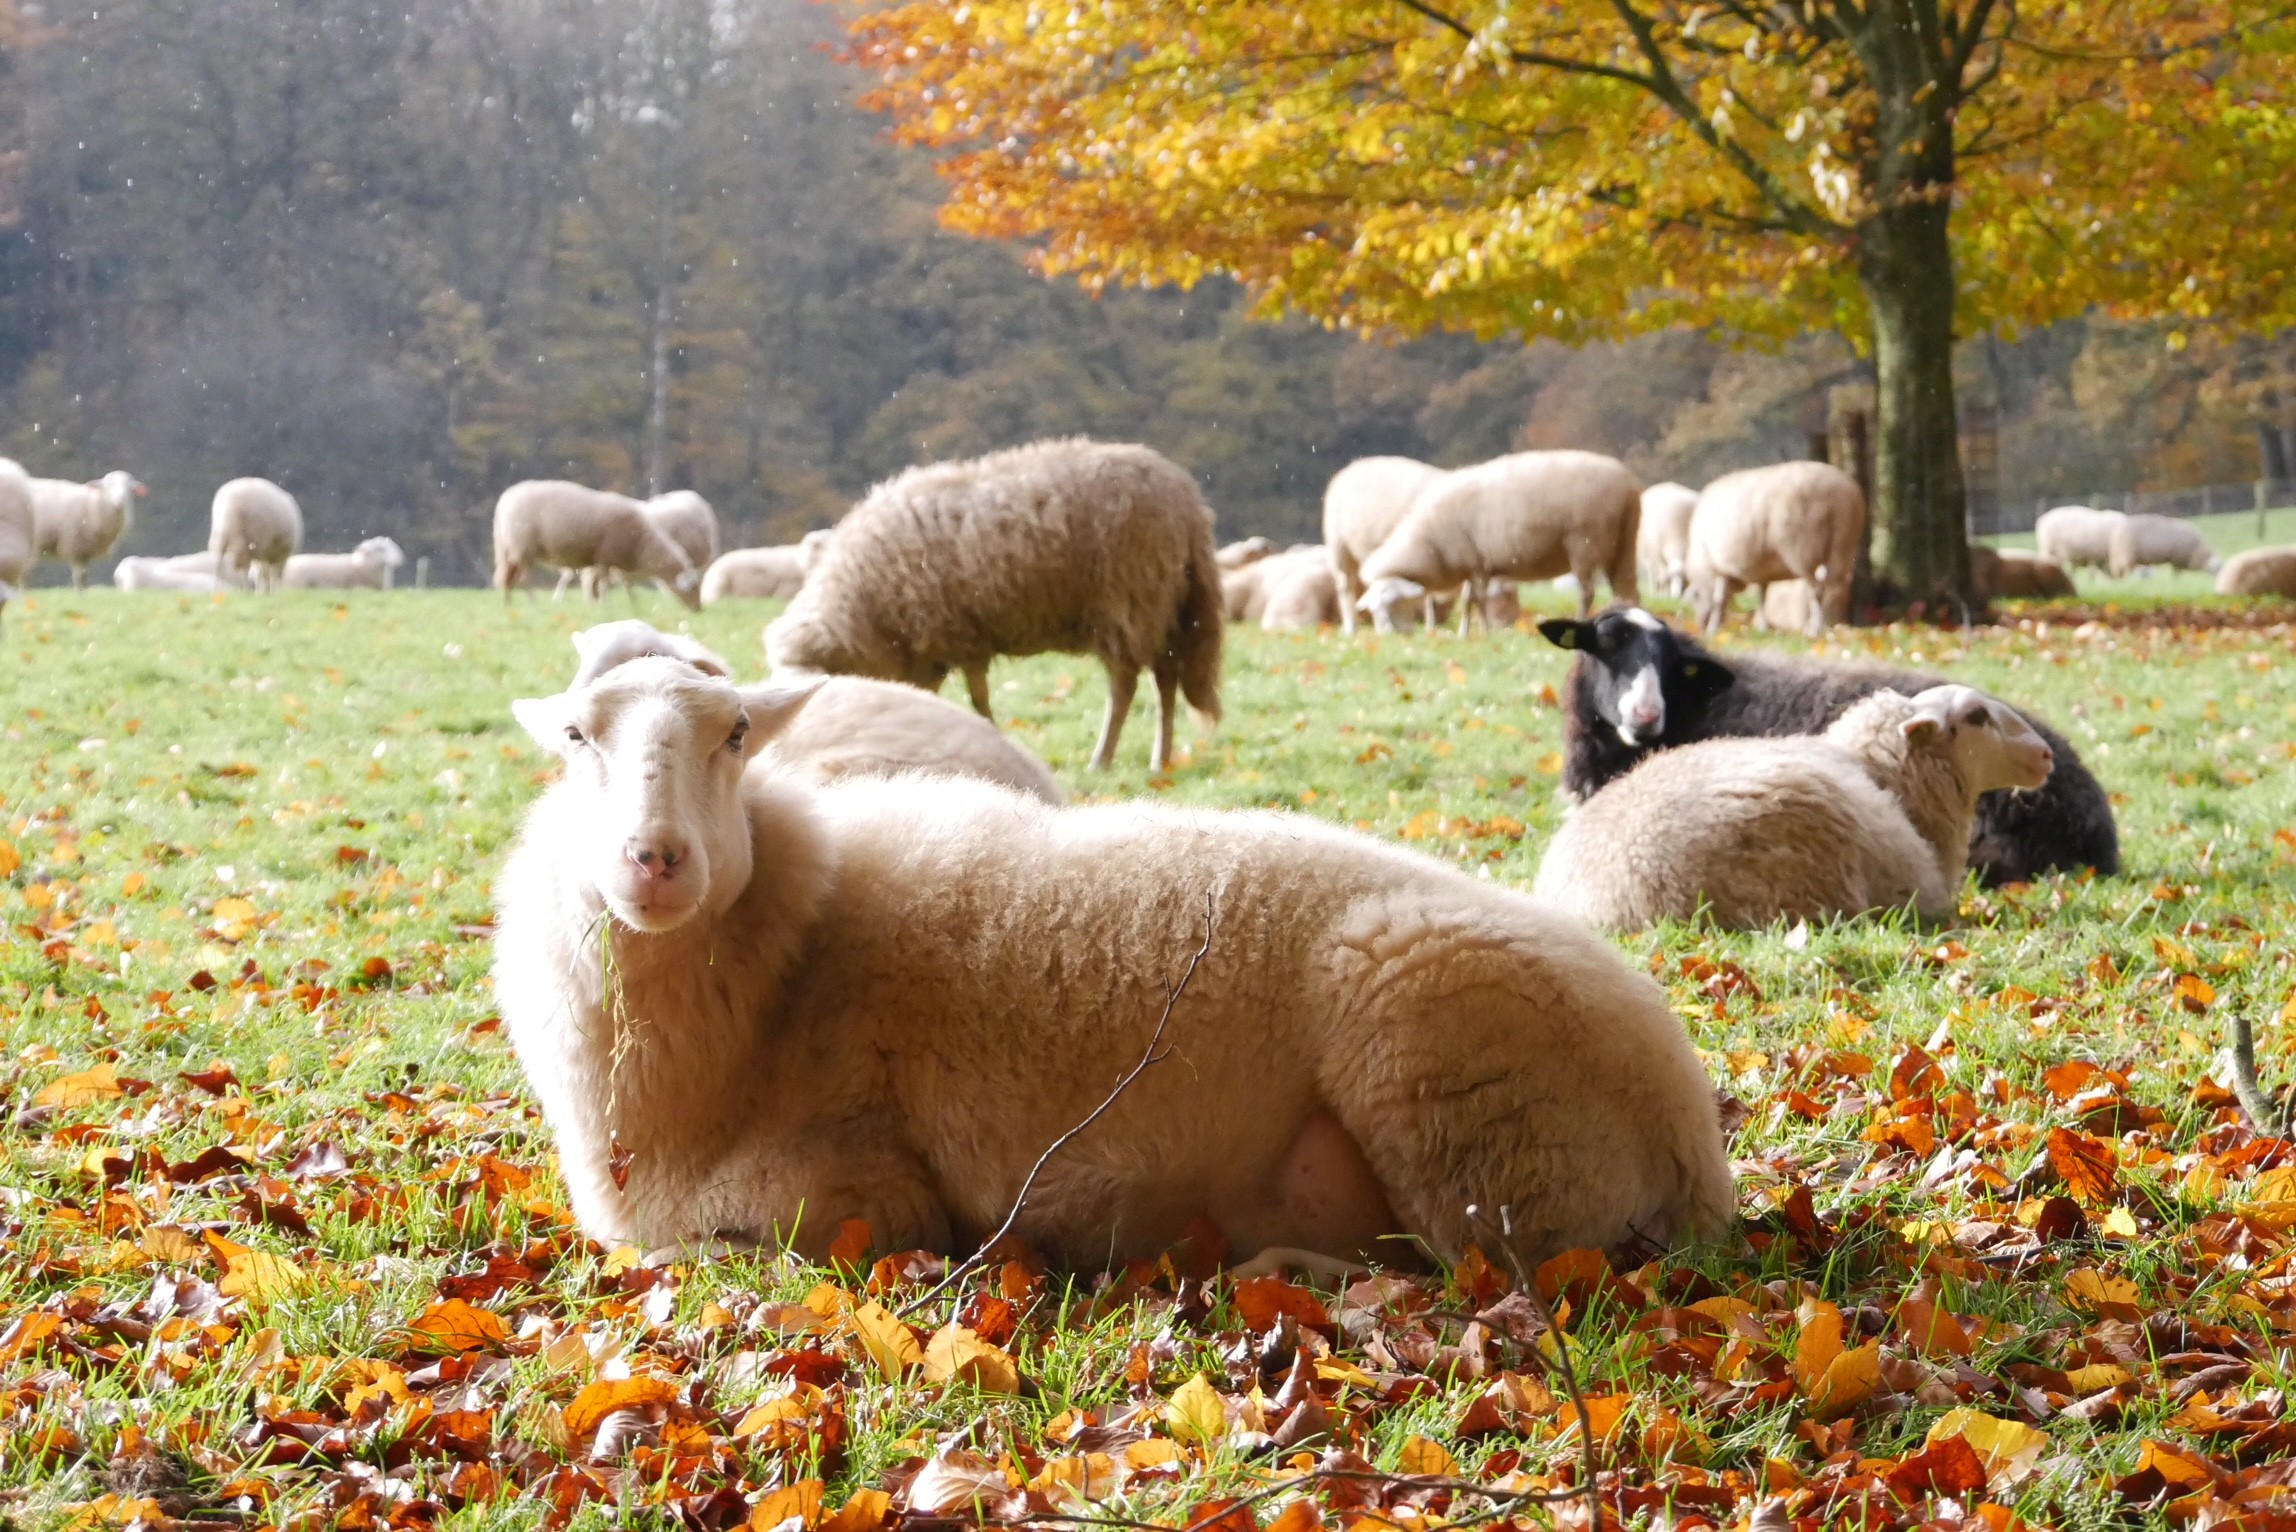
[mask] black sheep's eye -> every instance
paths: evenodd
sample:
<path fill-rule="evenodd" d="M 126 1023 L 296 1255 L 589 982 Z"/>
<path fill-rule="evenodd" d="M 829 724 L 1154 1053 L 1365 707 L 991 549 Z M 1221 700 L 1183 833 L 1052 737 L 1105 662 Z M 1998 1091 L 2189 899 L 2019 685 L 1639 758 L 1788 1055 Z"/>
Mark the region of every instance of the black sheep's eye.
<path fill-rule="evenodd" d="M 569 725 L 565 729 L 565 736 L 570 743 L 577 745 L 586 744 L 586 738 L 577 726 Z"/>
<path fill-rule="evenodd" d="M 1686 678 L 1695 677 L 1700 673 L 1700 666 L 1694 662 L 1688 662 L 1682 668 L 1681 674 Z"/>

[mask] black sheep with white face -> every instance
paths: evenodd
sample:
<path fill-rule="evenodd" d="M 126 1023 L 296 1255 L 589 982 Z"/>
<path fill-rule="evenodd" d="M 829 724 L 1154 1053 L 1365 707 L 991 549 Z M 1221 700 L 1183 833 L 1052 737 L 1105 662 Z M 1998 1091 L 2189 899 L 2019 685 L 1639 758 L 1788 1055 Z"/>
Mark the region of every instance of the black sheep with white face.
<path fill-rule="evenodd" d="M 1586 621 L 1552 619 L 1539 624 L 1543 636 L 1578 655 L 1566 683 L 1563 791 L 1574 800 L 1589 796 L 1654 750 L 1721 737 L 1770 737 L 1821 732 L 1853 702 L 1884 687 L 1914 693 L 1949 679 L 1881 665 L 1804 659 L 1748 652 L 1721 661 L 1701 643 L 1637 607 L 1613 607 Z M 2028 712 L 2022 714 L 2054 751 L 2057 766 L 2045 786 L 2032 792 L 1991 792 L 1980 798 L 1971 843 L 1971 864 L 1987 885 L 2024 881 L 2052 870 L 2092 867 L 2106 875 L 2120 871 L 2117 832 L 2105 792 L 2064 738 Z"/>

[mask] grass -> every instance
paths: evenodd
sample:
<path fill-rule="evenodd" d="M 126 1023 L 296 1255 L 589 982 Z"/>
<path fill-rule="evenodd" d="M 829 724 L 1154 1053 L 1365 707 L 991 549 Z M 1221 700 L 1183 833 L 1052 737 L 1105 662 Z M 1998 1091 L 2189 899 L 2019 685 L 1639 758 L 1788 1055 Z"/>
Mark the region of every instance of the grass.
<path fill-rule="evenodd" d="M 1239 1436 L 1197 1441 L 1176 1398 L 1200 1374 L 1241 1410 L 1238 1296 L 1161 1271 L 1128 1273 L 1111 1289 L 1009 1269 L 1023 1397 L 879 1376 L 841 1318 L 813 1329 L 791 1305 L 860 1275 L 742 1259 L 649 1273 L 577 1239 L 486 989 L 488 876 L 546 772 L 506 704 L 562 685 L 585 608 L 453 592 L 217 599 L 42 592 L 11 605 L 0 641 L 0 921 L 0 1521 L 493 1526 L 644 1521 L 723 1527 L 752 1512 L 739 1496 L 822 1477 L 837 1532 L 865 1532 L 868 1486 L 900 1483 L 920 1458 L 1038 1475 L 1076 1416 L 1138 1404 L 1179 1463 L 1142 1469 L 1100 1512 L 1177 1524 L 1210 1493 L 1261 1484 Z M 1821 647 L 1949 672 L 2051 716 L 2116 795 L 2127 872 L 1969 895 L 1952 930 L 1882 920 L 1728 936 L 1679 927 L 1621 944 L 1661 977 L 1716 1078 L 1750 1109 L 1737 1141 L 1748 1242 L 1667 1256 L 1628 1279 L 1549 1272 L 1596 1415 L 1617 1506 L 1728 1523 L 1773 1489 L 1800 1519 L 1839 1520 L 1958 1403 L 2038 1430 L 2030 1462 L 1990 1461 L 1982 1495 L 2035 1523 L 2102 1528 L 2197 1503 L 2148 1442 L 2239 1466 L 2287 1454 L 2282 1438 L 2193 1414 L 2189 1356 L 2241 1357 L 2247 1373 L 2197 1396 L 2228 1420 L 2288 1380 L 2290 1189 L 2270 1180 L 2289 1152 L 2249 1135 L 2206 1078 L 2230 1008 L 2256 1016 L 2269 1075 L 2290 1077 L 2288 916 L 2296 893 L 2296 680 L 2286 628 L 2045 625 L 1861 631 Z M 1383 638 L 1232 633 L 1225 726 L 1152 781 L 1140 714 L 1114 774 L 1083 773 L 1104 688 L 1095 666 L 1065 655 L 998 664 L 992 683 L 1002 719 L 1079 794 L 1293 810 L 1346 823 L 1509 883 L 1527 883 L 1556 820 L 1563 654 L 1524 634 Z M 1424 1384 L 1324 1382 L 1344 1442 L 1371 1464 L 1565 1484 L 1575 1461 L 1562 1406 L 1507 1405 L 1505 1431 L 1461 1433 L 1469 1403 L 1498 1385 L 1438 1368 Z M 1463 1314 L 1496 1293 L 1472 1268 L 1430 1285 L 1438 1307 L 1335 1333 L 1355 1367 L 1393 1377 L 1414 1327 L 1461 1346 Z M 584 1463 L 590 1413 L 627 1374 L 677 1380 L 678 1400 L 629 1395 L 660 1443 L 612 1464 Z M 1873 1334 L 1886 1372 L 1844 1413 L 1826 1404 L 1823 1310 L 1848 1316 L 1850 1369 Z M 1971 1342 L 1961 1375 L 1908 1334 L 1908 1293 L 1926 1275 Z M 694 634 L 754 670 L 763 607 L 695 616 Z M 453 1293 L 504 1321 L 458 1352 L 437 1318 Z M 1752 1325 L 1708 1337 L 1682 1304 L 1745 1295 Z M 1386 1521 L 1416 1526 L 1445 1505 L 1386 1484 Z M 1494 1340 L 1491 1371 L 1541 1375 L 1538 1347 Z M 755 1399 L 783 1399 L 796 1429 L 735 1430 Z M 785 1374 L 824 1352 L 829 1394 L 792 1393 Z M 1869 1524 L 1917 1519 L 1918 1490 L 1865 1512 Z M 2085 1143 L 2107 1167 L 2094 1185 L 2065 1154 Z M 999 1330 L 985 1290 L 964 1311 L 985 1336 Z"/>

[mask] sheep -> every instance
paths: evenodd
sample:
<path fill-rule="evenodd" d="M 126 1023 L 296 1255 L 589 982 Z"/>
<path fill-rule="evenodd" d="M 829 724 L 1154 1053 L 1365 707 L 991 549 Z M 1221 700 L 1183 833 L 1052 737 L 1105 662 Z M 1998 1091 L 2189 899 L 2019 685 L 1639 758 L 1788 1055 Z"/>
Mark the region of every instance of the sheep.
<path fill-rule="evenodd" d="M 2273 595 L 2296 598 L 2296 547 L 2261 547 L 2243 551 L 2226 560 L 2216 576 L 2215 589 L 2220 595 Z"/>
<path fill-rule="evenodd" d="M 2066 569 L 2054 560 L 2026 550 L 2006 548 L 2000 549 L 1973 543 L 1968 548 L 1973 591 L 1982 599 L 2071 597 L 2078 593 Z"/>
<path fill-rule="evenodd" d="M 1362 565 L 1359 576 L 1367 585 L 1386 578 L 1403 578 L 1433 591 L 1461 588 L 1460 631 L 1464 636 L 1491 576 L 1547 580 L 1567 572 L 1578 581 L 1580 615 L 1589 612 L 1595 572 L 1606 572 L 1618 600 L 1638 600 L 1635 559 L 1642 487 L 1621 462 L 1599 454 L 1575 451 L 1535 451 L 1509 455 L 1449 474 L 1422 489 L 1404 518 Z"/>
<path fill-rule="evenodd" d="M 350 554 L 297 554 L 286 560 L 281 583 L 288 588 L 335 589 L 367 588 L 390 589 L 394 571 L 405 563 L 405 555 L 395 540 L 385 535 L 364 540 Z"/>
<path fill-rule="evenodd" d="M 645 515 L 660 531 L 683 550 L 694 569 L 706 572 L 719 555 L 720 532 L 715 512 L 704 497 L 692 490 L 677 490 L 640 502 Z M 597 600 L 619 572 L 593 567 L 580 571 L 585 594 Z M 558 588 L 561 593 L 570 574 L 562 573 Z"/>
<path fill-rule="evenodd" d="M 1445 476 L 1445 470 L 1401 456 L 1378 456 L 1354 460 L 1336 473 L 1327 485 L 1323 505 L 1322 532 L 1337 581 L 1344 631 L 1353 634 L 1366 587 L 1360 573 L 1361 564 L 1385 541 L 1408 512 L 1420 492 Z"/>
<path fill-rule="evenodd" d="M 1268 584 L 1260 620 L 1261 629 L 1271 632 L 1298 631 L 1340 622 L 1337 574 L 1321 548 L 1311 548 L 1307 557 L 1289 564 L 1279 577 Z M 1264 568 L 1276 560 L 1270 560 L 1254 567 Z"/>
<path fill-rule="evenodd" d="M 1529 1263 L 1563 1249 L 1721 1233 L 1735 1195 L 1712 1087 L 1659 987 L 1578 923 L 1533 900 L 1387 843 L 1294 815 L 1183 810 L 1145 801 L 1057 809 L 986 783 L 862 777 L 819 786 L 790 773 L 746 767 L 812 696 L 805 684 L 738 688 L 670 658 L 640 658 L 564 695 L 515 702 L 514 716 L 565 769 L 532 807 L 498 880 L 493 994 L 555 1145 L 577 1224 L 609 1246 L 784 1245 L 820 1260 L 844 1220 L 862 1220 L 880 1248 L 964 1252 L 999 1224 L 1045 1146 L 1107 1104 L 1035 1182 L 1013 1233 L 1057 1263 L 1087 1270 L 1164 1250 L 1190 1222 L 1209 1217 L 1239 1255 L 1298 1247 L 1348 1259 L 1457 1258 L 1469 1243 Z M 1161 1059 L 1110 1096 L 1154 1042 Z"/>
<path fill-rule="evenodd" d="M 1415 624 L 1413 610 L 1421 612 L 1429 628 L 1444 623 L 1455 608 L 1454 597 L 1431 597 L 1425 588 L 1410 580 L 1389 577 L 1370 583 L 1357 608 L 1373 617 L 1375 631 L 1382 634 L 1411 632 Z M 1486 583 L 1481 606 L 1487 628 L 1494 630 L 1515 626 L 1522 616 L 1520 589 L 1515 581 L 1494 579 Z"/>
<path fill-rule="evenodd" d="M 1221 570 L 1222 611 L 1228 621 L 1261 622 L 1271 590 L 1305 567 L 1319 565 L 1328 571 L 1332 567 L 1324 547 L 1314 544 L 1300 544 L 1238 567 Z"/>
<path fill-rule="evenodd" d="M 1279 551 L 1278 545 L 1268 537 L 1257 535 L 1219 547 L 1216 554 L 1217 562 L 1223 571 L 1236 570 L 1271 556 Z"/>
<path fill-rule="evenodd" d="M 714 560 L 704 573 L 699 593 L 704 606 L 726 599 L 787 599 L 795 595 L 812 569 L 818 564 L 835 532 L 829 528 L 809 532 L 796 544 L 728 551 Z"/>
<path fill-rule="evenodd" d="M 1539 625 L 1548 640 L 1579 655 L 1565 683 L 1562 791 L 1570 799 L 1583 800 L 1636 765 L 1646 754 L 1712 738 L 1820 733 L 1857 699 L 1884 688 L 1916 693 L 1944 679 L 1886 666 L 1737 652 L 1726 663 L 1694 639 L 1637 607 L 1608 610 L 1589 623 L 1556 618 Z M 2054 752 L 2057 767 L 2038 793 L 1990 793 L 1980 802 L 1969 859 L 1989 885 L 2028 881 L 2052 870 L 2090 868 L 2110 876 L 2121 869 L 2117 833 L 2109 798 L 2067 741 L 2028 711 L 2022 715 Z"/>
<path fill-rule="evenodd" d="M 2068 571 L 2084 567 L 2106 568 L 2110 565 L 2112 532 L 2125 517 L 2123 512 L 2065 505 L 2044 513 L 2036 520 L 2035 535 L 2037 552 Z"/>
<path fill-rule="evenodd" d="M 10 459 L 0 458 L 0 617 L 38 557 L 38 529 L 32 481 L 21 465 Z"/>
<path fill-rule="evenodd" d="M 252 583 L 266 592 L 278 586 L 287 559 L 301 550 L 303 521 L 294 497 L 275 483 L 259 477 L 242 477 L 222 484 L 213 496 L 208 551 L 216 556 L 220 570 L 227 571 L 230 584 Z"/>
<path fill-rule="evenodd" d="M 830 677 L 818 687 L 796 719 L 772 738 L 759 760 L 776 768 L 806 773 L 819 782 L 852 775 L 904 772 L 958 775 L 996 783 L 1053 805 L 1066 803 L 1066 795 L 1046 764 L 979 717 L 915 687 L 858 677 Z M 726 660 L 694 639 L 662 633 L 636 618 L 594 626 L 572 636 L 579 663 L 570 690 L 579 690 L 607 671 L 632 659 L 658 655 L 680 660 L 711 676 L 731 676 Z"/>
<path fill-rule="evenodd" d="M 86 483 L 42 478 L 31 479 L 39 556 L 65 562 L 71 570 L 73 589 L 84 589 L 87 566 L 111 553 L 132 523 L 133 500 L 149 493 L 144 485 L 125 470 L 112 470 L 98 480 Z"/>
<path fill-rule="evenodd" d="M 1718 631 L 1738 588 L 1754 585 L 1759 609 L 1767 583 L 1793 578 L 1810 581 L 1818 598 L 1807 614 L 1806 628 L 1813 636 L 1846 617 L 1856 562 L 1867 520 L 1866 500 L 1853 477 L 1826 463 L 1800 461 L 1734 472 L 1711 482 L 1701 494 L 1692 518 L 1686 568 L 1688 593 L 1708 634 Z"/>
<path fill-rule="evenodd" d="M 124 591 L 196 592 L 211 593 L 244 588 L 216 570 L 218 566 L 209 554 L 168 557 L 125 556 L 116 562 L 113 572 L 114 586 Z"/>
<path fill-rule="evenodd" d="M 568 572 L 594 568 L 649 576 L 690 609 L 699 611 L 699 572 L 683 549 L 653 524 L 640 502 L 622 495 L 557 480 L 531 480 L 513 484 L 498 496 L 494 519 L 494 582 L 508 604 L 532 565 L 543 564 Z"/>
<path fill-rule="evenodd" d="M 2138 570 L 2161 565 L 2210 573 L 2219 571 L 2222 561 L 2199 531 L 2188 522 L 2152 514 L 2125 515 L 2110 531 L 2107 566 L 2113 576 L 2120 579 Z"/>
<path fill-rule="evenodd" d="M 1973 688 L 1947 683 L 1908 697 L 1892 689 L 1873 692 L 1846 710 L 1822 736 L 1713 739 L 1652 755 L 1569 814 L 1547 849 L 1532 892 L 1600 928 L 1626 931 L 1706 912 L 1723 929 L 1755 928 L 1790 919 L 1821 920 L 1911 904 L 1926 919 L 1948 918 L 1956 908 L 1978 796 L 1990 790 L 2039 788 L 2052 772 L 2052 751 L 2015 711 Z"/>
<path fill-rule="evenodd" d="M 1756 628 L 1782 632 L 1807 631 L 1813 622 L 1822 622 L 1822 609 L 1810 582 L 1796 579 L 1772 582 L 1763 588 L 1761 604 L 1754 619 Z"/>
<path fill-rule="evenodd" d="M 1648 575 L 1665 594 L 1679 599 L 1686 587 L 1689 529 L 1699 492 L 1669 480 L 1643 489 L 1637 544 L 1638 571 Z"/>
<path fill-rule="evenodd" d="M 911 469 L 874 489 L 841 523 L 828 552 L 788 609 L 765 632 L 773 667 L 870 675 L 936 690 L 951 669 L 963 672 L 974 710 L 989 718 L 988 667 L 992 657 L 1054 650 L 1095 654 L 1109 674 L 1108 709 L 1090 765 L 1109 768 L 1143 667 L 1153 671 L 1161 704 L 1150 769 L 1161 772 L 1170 762 L 1178 693 L 1207 720 L 1218 719 L 1223 621 L 1211 515 L 1189 474 L 1147 448 L 1073 439 L 1040 442 L 970 460 Z"/>

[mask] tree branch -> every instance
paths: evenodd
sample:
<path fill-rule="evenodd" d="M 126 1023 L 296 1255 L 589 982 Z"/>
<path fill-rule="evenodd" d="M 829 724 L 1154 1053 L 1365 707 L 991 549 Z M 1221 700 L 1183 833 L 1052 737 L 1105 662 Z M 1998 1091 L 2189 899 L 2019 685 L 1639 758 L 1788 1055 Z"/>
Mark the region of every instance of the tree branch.
<path fill-rule="evenodd" d="M 2226 1051 L 2233 1079 L 2233 1087 L 2243 1113 L 2256 1133 L 2269 1137 L 2287 1137 L 2291 1126 L 2289 1115 L 2262 1087 L 2257 1072 L 2252 1024 L 2244 1012 L 2235 1011 L 2231 1017 L 2232 1043 Z"/>

